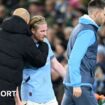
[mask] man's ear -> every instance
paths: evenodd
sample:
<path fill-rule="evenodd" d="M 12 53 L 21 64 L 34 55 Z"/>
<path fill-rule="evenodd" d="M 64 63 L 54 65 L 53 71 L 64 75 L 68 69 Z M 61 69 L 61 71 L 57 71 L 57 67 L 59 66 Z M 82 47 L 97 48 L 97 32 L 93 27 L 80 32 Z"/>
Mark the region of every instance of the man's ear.
<path fill-rule="evenodd" d="M 32 28 L 31 31 L 34 35 L 35 33 L 35 29 Z"/>
<path fill-rule="evenodd" d="M 96 16 L 99 15 L 99 10 L 98 10 L 94 12 L 94 17 L 98 17 Z"/>

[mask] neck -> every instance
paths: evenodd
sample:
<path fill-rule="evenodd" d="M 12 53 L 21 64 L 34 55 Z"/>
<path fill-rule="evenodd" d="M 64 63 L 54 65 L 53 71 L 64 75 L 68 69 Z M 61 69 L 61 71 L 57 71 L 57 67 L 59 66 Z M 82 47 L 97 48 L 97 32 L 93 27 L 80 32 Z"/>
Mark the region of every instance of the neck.
<path fill-rule="evenodd" d="M 32 40 L 33 38 L 34 42 L 38 42 L 37 38 L 36 40 L 33 34 L 32 36 Z"/>
<path fill-rule="evenodd" d="M 96 22 L 96 20 L 94 16 L 93 15 L 89 15 L 90 18 Z"/>
<path fill-rule="evenodd" d="M 93 15 L 89 15 L 90 19 L 91 18 L 99 27 L 100 25 L 95 16 Z"/>

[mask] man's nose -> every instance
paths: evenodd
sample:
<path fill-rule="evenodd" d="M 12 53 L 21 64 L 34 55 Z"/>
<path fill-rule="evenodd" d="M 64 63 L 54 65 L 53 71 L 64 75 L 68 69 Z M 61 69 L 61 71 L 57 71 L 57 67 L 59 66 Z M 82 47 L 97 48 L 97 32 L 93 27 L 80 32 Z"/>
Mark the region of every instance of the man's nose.
<path fill-rule="evenodd" d="M 44 34 L 45 38 L 47 35 L 46 31 Z"/>

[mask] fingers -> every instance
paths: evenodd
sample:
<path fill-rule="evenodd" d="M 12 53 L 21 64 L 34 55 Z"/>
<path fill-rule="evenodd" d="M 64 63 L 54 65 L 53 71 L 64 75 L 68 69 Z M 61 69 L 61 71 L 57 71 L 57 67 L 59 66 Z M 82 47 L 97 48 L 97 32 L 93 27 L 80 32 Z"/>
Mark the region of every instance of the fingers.
<path fill-rule="evenodd" d="M 82 89 L 79 87 L 74 87 L 73 90 L 73 96 L 78 97 L 80 97 L 82 94 Z"/>
<path fill-rule="evenodd" d="M 23 104 L 20 99 L 19 95 L 18 86 L 16 90 L 16 95 L 15 99 L 16 105 L 23 105 Z"/>
<path fill-rule="evenodd" d="M 18 88 L 17 86 L 16 93 L 16 100 L 19 101 L 20 101 L 19 93 Z"/>

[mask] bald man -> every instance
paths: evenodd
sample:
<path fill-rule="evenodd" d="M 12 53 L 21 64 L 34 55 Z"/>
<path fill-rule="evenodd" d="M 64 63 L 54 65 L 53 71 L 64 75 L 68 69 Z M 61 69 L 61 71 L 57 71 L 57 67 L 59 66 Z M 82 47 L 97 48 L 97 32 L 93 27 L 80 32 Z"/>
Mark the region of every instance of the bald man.
<path fill-rule="evenodd" d="M 21 17 L 22 19 L 26 21 L 27 25 L 29 23 L 30 19 L 30 15 L 28 11 L 26 9 L 22 8 L 20 8 L 16 9 L 13 13 L 13 15 Z"/>
<path fill-rule="evenodd" d="M 30 16 L 27 10 L 23 8 L 18 8 L 13 12 L 13 16 L 8 19 L 5 20 L 2 25 L 2 29 L 0 31 L 0 105 L 15 105 L 14 96 L 14 92 L 15 94 L 16 87 L 20 85 L 22 80 L 22 71 L 26 63 L 28 63 L 31 67 L 31 65 L 37 68 L 43 66 L 46 62 L 47 57 L 48 53 L 48 45 L 43 42 L 39 42 L 39 46 L 38 48 L 36 47 L 34 42 L 30 36 L 31 36 L 31 32 L 27 24 L 29 23 L 30 17 Z"/>

